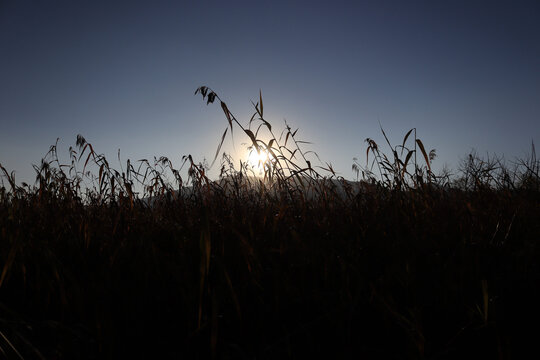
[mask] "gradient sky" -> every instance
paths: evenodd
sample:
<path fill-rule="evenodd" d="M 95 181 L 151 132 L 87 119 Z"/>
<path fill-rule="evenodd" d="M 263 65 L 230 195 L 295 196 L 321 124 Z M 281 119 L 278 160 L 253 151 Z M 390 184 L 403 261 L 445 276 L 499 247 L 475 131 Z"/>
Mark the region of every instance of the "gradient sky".
<path fill-rule="evenodd" d="M 406 132 L 415 126 L 427 149 L 437 148 L 436 169 L 447 163 L 453 169 L 474 148 L 481 154 L 504 154 L 507 160 L 525 156 L 540 139 L 540 1 L 233 1 L 153 1 L 0 0 L 0 164 L 16 173 L 18 181 L 34 182 L 32 163 L 36 164 L 59 137 L 59 152 L 64 156 L 80 133 L 116 167 L 117 149 L 121 149 L 123 161 L 166 155 L 179 167 L 182 155 L 191 154 L 197 160 L 212 159 L 226 122 L 219 105 L 207 106 L 193 91 L 202 84 L 214 88 L 241 122 L 247 122 L 252 112 L 251 100 L 256 101 L 262 89 L 266 118 L 279 128 L 285 120 L 298 131 L 298 137 L 315 143 L 310 147 L 345 177 L 353 179 L 352 158 L 356 156 L 365 161 L 366 136 L 382 142 L 379 121 L 394 144 L 400 142 Z M 236 154 L 228 137 L 224 149 L 241 157 L 240 144 L 248 139 L 236 137 Z"/>

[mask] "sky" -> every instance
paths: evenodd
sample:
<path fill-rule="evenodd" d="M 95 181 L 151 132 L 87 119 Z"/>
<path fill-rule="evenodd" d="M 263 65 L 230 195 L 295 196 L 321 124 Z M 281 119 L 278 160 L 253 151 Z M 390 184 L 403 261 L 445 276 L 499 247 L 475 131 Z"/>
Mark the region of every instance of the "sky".
<path fill-rule="evenodd" d="M 286 122 L 297 131 L 297 138 L 314 143 L 305 149 L 315 151 L 341 175 L 351 180 L 355 176 L 351 168 L 355 156 L 365 165 L 366 137 L 384 144 L 380 125 L 395 145 L 413 127 L 428 149 L 436 148 L 435 168 L 457 169 L 461 160 L 474 149 L 481 155 L 498 154 L 510 161 L 525 157 L 540 140 L 540 1 L 276 1 L 200 1 L 0 0 L 0 164 L 16 174 L 17 181 L 34 182 L 33 164 L 37 164 L 59 137 L 58 153 L 66 159 L 69 147 L 75 145 L 77 134 L 82 134 L 98 153 L 105 154 L 114 168 L 118 166 L 117 153 L 120 148 L 122 161 L 167 156 L 179 167 L 183 155 L 191 154 L 195 160 L 212 159 L 227 122 L 218 104 L 208 105 L 193 93 L 201 84 L 211 87 L 222 98 L 239 121 L 246 125 L 262 91 L 265 117 L 278 130 Z M 234 148 L 229 136 L 222 148 L 237 159 L 246 157 L 242 144 L 250 141 L 236 131 Z M 217 164 L 210 173 L 214 178 L 219 171 Z"/>

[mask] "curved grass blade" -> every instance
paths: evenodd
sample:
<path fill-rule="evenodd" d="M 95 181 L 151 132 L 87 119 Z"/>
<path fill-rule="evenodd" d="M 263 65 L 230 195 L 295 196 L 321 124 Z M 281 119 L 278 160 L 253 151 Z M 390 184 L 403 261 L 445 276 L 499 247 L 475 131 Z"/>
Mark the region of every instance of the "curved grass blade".
<path fill-rule="evenodd" d="M 401 156 L 403 153 L 403 151 L 405 147 L 406 142 L 409 136 L 415 128 L 413 128 L 409 130 L 405 136 L 403 140 L 401 152 Z"/>
<path fill-rule="evenodd" d="M 416 141 L 418 145 L 419 146 L 422 153 L 426 162 L 428 168 L 431 173 L 431 168 L 429 158 L 426 152 L 423 144 L 421 140 L 420 139 L 416 139 Z"/>

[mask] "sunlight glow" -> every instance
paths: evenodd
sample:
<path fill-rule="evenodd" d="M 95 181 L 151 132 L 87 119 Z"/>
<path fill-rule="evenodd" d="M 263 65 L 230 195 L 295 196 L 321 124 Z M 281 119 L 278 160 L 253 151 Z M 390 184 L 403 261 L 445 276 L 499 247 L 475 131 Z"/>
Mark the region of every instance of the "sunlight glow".
<path fill-rule="evenodd" d="M 250 148 L 248 151 L 248 157 L 247 162 L 248 164 L 253 170 L 258 171 L 261 173 L 264 172 L 264 168 L 269 158 L 268 153 L 268 152 L 262 149 L 261 148 L 259 152 L 254 148 Z"/>

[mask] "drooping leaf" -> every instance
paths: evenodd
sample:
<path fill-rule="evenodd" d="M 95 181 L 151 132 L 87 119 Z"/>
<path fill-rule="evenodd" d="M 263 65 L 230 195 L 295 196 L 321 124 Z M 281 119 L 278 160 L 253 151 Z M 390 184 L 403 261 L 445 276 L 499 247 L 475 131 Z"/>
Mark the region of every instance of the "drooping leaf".
<path fill-rule="evenodd" d="M 272 131 L 272 127 L 270 123 L 263 119 L 261 119 L 266 127 L 270 130 L 268 131 Z"/>
<path fill-rule="evenodd" d="M 406 168 L 407 165 L 411 157 L 414 152 L 414 150 L 410 150 L 407 154 L 405 159 L 403 167 Z"/>
<path fill-rule="evenodd" d="M 428 156 L 426 152 L 423 144 L 420 139 L 416 139 L 416 141 L 423 155 L 426 162 L 428 168 L 431 173 L 431 168 Z"/>
<path fill-rule="evenodd" d="M 231 135 L 233 131 L 233 127 L 231 114 L 228 108 L 224 102 L 222 101 L 221 100 L 221 105 L 222 109 L 225 114 L 229 124 L 231 131 Z"/>
<path fill-rule="evenodd" d="M 89 161 L 91 156 L 93 155 L 93 149 L 92 149 L 90 144 L 86 144 L 89 145 L 90 145 L 90 149 L 91 149 L 90 153 L 89 153 L 87 158 L 83 167 L 83 174 Z M 83 152 L 84 154 L 84 149 L 82 153 L 81 152 L 81 157 Z"/>
<path fill-rule="evenodd" d="M 216 93 L 212 92 L 211 91 L 208 95 L 207 104 L 208 106 L 208 104 L 213 103 L 216 97 Z"/>
<path fill-rule="evenodd" d="M 403 140 L 402 147 L 401 155 L 403 154 L 403 150 L 407 140 L 412 131 L 416 129 L 414 128 L 413 128 L 409 130 L 405 136 Z"/>
<path fill-rule="evenodd" d="M 255 136 L 251 130 L 247 129 L 244 129 L 245 133 L 249 136 L 251 140 L 253 145 L 257 151 L 257 152 L 261 151 L 259 150 L 259 146 L 258 144 Z"/>
<path fill-rule="evenodd" d="M 202 86 L 196 89 L 198 90 L 195 91 L 195 95 L 199 93 L 202 95 L 203 99 L 206 98 L 208 90 L 208 87 L 204 86 Z"/>

